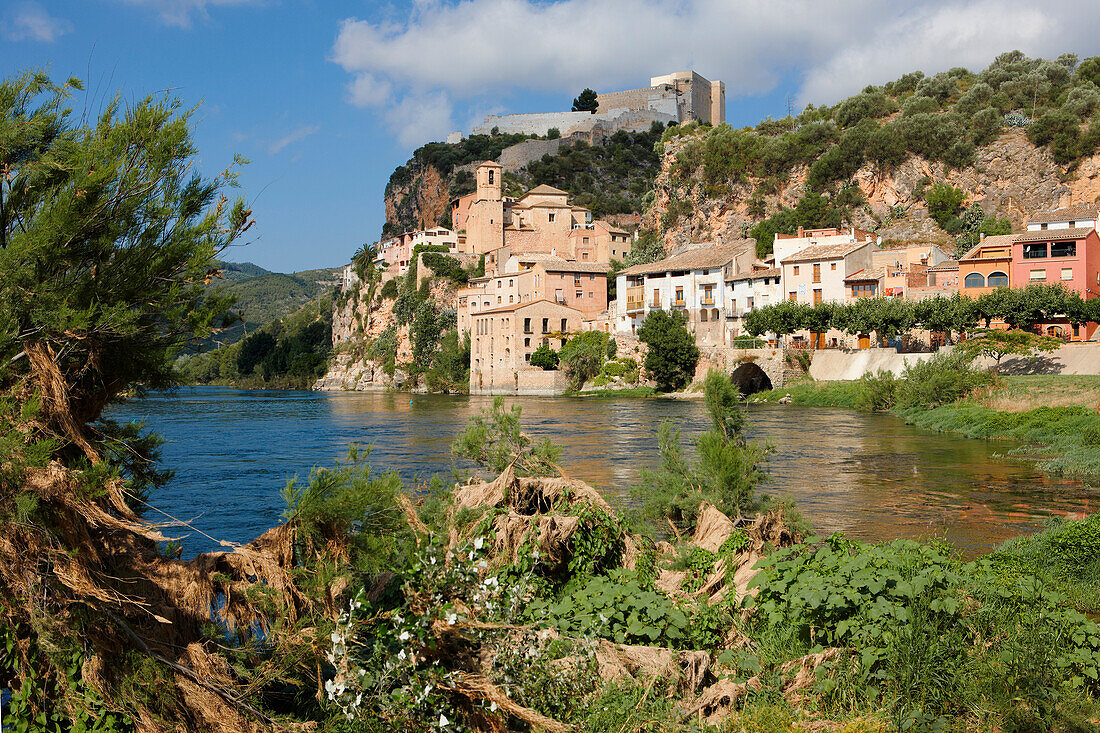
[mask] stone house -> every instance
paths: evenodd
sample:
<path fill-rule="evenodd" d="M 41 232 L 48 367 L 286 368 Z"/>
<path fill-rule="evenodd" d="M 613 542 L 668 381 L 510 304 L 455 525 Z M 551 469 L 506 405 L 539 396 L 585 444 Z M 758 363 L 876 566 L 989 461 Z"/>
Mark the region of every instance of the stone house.
<path fill-rule="evenodd" d="M 564 346 L 571 335 L 581 331 L 584 317 L 581 311 L 565 305 L 542 299 L 482 311 L 470 314 L 471 334 L 470 394 L 547 393 L 561 391 L 563 375 L 555 371 L 547 372 L 529 365 L 531 354 L 541 345 L 545 344 L 556 350 Z"/>
<path fill-rule="evenodd" d="M 651 310 L 673 310 L 686 314 L 688 328 L 694 332 L 698 344 L 705 345 L 722 345 L 728 341 L 727 317 L 730 313 L 730 300 L 727 290 L 727 277 L 739 272 L 750 271 L 755 257 L 755 245 L 751 240 L 732 243 L 695 245 L 678 250 L 666 258 L 657 262 L 632 266 L 619 273 L 617 281 L 618 300 L 616 304 L 615 330 L 621 333 L 635 333 Z"/>
<path fill-rule="evenodd" d="M 727 311 L 727 325 L 731 339 L 743 334 L 743 317 L 757 308 L 776 304 L 782 300 L 781 268 L 771 268 L 757 269 L 727 276 L 727 296 L 729 300 Z"/>
<path fill-rule="evenodd" d="M 807 229 L 800 227 L 795 235 L 776 233 L 773 245 L 773 256 L 777 267 L 781 266 L 786 259 L 809 247 L 820 246 L 846 245 L 867 242 L 879 245 L 880 239 L 875 233 L 855 228 L 844 229 L 838 228 Z"/>
<path fill-rule="evenodd" d="M 1027 221 L 1026 229 L 1030 232 L 1039 231 L 1082 228 L 1087 229 L 1095 229 L 1098 221 L 1098 207 L 1094 204 L 1077 204 L 1045 212 L 1032 214 Z"/>

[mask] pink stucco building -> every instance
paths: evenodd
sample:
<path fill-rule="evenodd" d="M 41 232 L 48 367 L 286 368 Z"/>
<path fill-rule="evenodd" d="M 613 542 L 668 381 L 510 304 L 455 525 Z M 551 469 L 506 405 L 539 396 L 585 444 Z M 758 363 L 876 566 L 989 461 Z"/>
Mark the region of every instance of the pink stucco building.
<path fill-rule="evenodd" d="M 1015 235 L 1012 246 L 1011 279 L 1014 287 L 1025 287 L 1030 283 L 1060 284 L 1088 299 L 1100 296 L 1100 239 L 1095 228 L 1077 227 L 1073 228 L 1030 231 Z M 1044 324 L 1044 333 L 1078 340 L 1090 338 L 1097 326 L 1091 323 L 1078 330 L 1065 323 Z"/>

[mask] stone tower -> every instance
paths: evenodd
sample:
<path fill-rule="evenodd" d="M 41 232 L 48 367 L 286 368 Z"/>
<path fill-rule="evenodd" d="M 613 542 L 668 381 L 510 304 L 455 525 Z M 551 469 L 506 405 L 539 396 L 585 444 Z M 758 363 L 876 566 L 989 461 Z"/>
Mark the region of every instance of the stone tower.
<path fill-rule="evenodd" d="M 482 254 L 504 246 L 504 205 L 502 193 L 502 182 L 503 168 L 498 162 L 486 161 L 476 168 L 476 195 L 470 205 L 466 225 L 466 250 L 476 254 Z"/>

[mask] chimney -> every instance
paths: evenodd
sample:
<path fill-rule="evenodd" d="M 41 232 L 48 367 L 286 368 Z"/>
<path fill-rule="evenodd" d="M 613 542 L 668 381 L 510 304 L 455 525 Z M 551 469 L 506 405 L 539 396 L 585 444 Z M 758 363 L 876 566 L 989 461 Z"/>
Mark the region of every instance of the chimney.
<path fill-rule="evenodd" d="M 799 225 L 798 230 L 798 237 L 801 238 L 804 236 L 804 227 Z"/>
<path fill-rule="evenodd" d="M 979 241 L 981 242 L 984 241 L 985 236 L 985 232 L 981 232 Z"/>

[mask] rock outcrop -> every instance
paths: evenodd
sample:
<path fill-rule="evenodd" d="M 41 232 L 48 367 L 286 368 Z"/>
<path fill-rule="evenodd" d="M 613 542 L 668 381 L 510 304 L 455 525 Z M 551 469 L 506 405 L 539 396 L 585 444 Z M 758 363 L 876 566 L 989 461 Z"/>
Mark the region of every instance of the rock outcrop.
<path fill-rule="evenodd" d="M 1012 128 L 976 151 L 973 166 L 951 171 L 944 164 L 913 156 L 893 170 L 883 171 L 867 162 L 849 180 L 860 188 L 868 203 L 854 213 L 854 226 L 879 232 L 885 240 L 931 240 L 953 246 L 954 237 L 941 230 L 929 216 L 921 192 L 928 181 L 944 181 L 967 192 L 970 203 L 978 203 L 987 214 L 1010 218 L 1015 228 L 1022 228 L 1028 213 L 1079 203 L 1093 203 L 1100 200 L 1100 154 L 1084 159 L 1070 171 L 1055 162 L 1047 149 L 1032 145 L 1022 130 Z M 699 180 L 681 182 L 671 173 L 679 152 L 690 138 L 681 138 L 667 143 L 661 171 L 655 183 L 655 205 L 643 216 L 646 228 L 658 229 L 672 202 L 690 201 L 691 213 L 682 215 L 666 233 L 666 245 L 671 248 L 692 242 L 720 239 L 728 241 L 744 236 L 760 219 L 749 214 L 749 203 L 760 182 L 755 180 L 730 186 L 718 197 L 707 196 Z M 768 216 L 782 207 L 794 207 L 802 196 L 809 168 L 801 165 L 791 170 L 778 191 L 762 196 Z"/>

